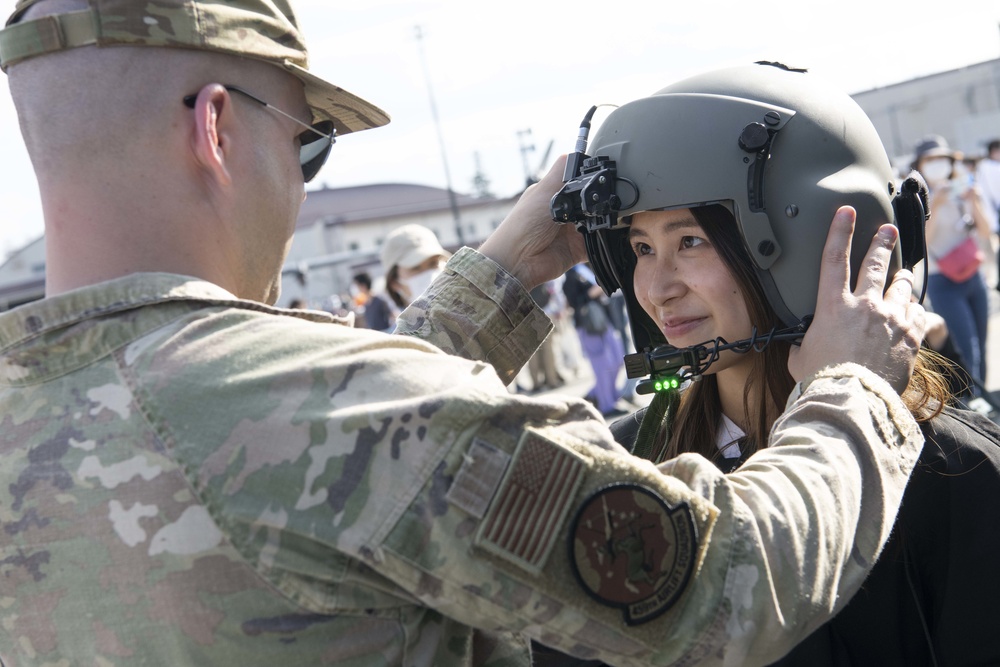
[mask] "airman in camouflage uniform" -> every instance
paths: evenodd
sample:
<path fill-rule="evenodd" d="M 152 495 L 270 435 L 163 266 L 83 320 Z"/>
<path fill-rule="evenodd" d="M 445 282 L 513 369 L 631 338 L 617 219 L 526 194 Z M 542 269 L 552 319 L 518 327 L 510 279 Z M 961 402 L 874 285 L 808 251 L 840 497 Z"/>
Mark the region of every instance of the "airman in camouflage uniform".
<path fill-rule="evenodd" d="M 882 356 L 809 370 L 775 427 L 770 447 L 728 478 L 701 457 L 689 455 L 656 467 L 619 449 L 597 413 L 582 399 L 524 398 L 505 389 L 551 327 L 526 290 L 584 253 L 542 223 L 559 178 L 556 169 L 528 194 L 482 251 L 460 250 L 428 292 L 404 313 L 395 337 L 360 329 L 327 314 L 274 308 L 262 297 L 190 275 L 136 269 L 67 286 L 54 265 L 48 298 L 0 315 L 0 655 L 3 665 L 529 665 L 529 637 L 576 655 L 618 665 L 763 664 L 781 655 L 839 608 L 859 586 L 886 539 L 921 441 L 915 424 L 882 374 L 904 377 L 921 325 L 892 319 Z M 90 0 L 83 13 L 38 19 L 34 0 L 21 0 L 11 26 L 0 35 L 0 62 L 14 72 L 41 55 L 117 45 L 166 45 L 249 56 L 283 68 L 302 82 L 314 119 L 333 119 L 340 135 L 388 121 L 378 109 L 309 75 L 291 9 L 281 0 L 173 1 Z M 860 307 L 834 300 L 820 316 L 883 319 L 909 301 L 906 287 L 886 296 L 874 288 Z M 205 99 L 229 101 L 218 87 L 200 91 L 193 112 L 205 121 Z M 224 161 L 242 135 L 231 129 L 215 146 Z M 840 341 L 829 342 L 817 359 L 843 362 Z M 554 248 L 522 266 L 531 242 Z M 54 188 L 37 162 L 44 201 Z M 53 244 L 63 230 L 48 228 Z M 126 243 L 116 253 L 139 252 Z"/>

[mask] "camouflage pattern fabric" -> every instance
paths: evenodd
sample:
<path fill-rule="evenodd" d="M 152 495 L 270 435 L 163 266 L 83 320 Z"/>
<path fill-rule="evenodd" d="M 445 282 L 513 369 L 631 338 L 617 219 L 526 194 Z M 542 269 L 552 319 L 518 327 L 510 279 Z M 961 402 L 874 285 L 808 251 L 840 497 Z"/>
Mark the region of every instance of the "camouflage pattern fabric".
<path fill-rule="evenodd" d="M 625 454 L 589 404 L 579 399 L 529 398 L 508 393 L 504 383 L 526 360 L 548 328 L 527 292 L 496 265 L 467 248 L 454 256 L 426 296 L 402 315 L 399 336 L 355 329 L 324 314 L 278 309 L 240 300 L 213 285 L 183 276 L 141 273 L 26 305 L 0 316 L 0 655 L 6 667 L 37 665 L 424 665 L 529 665 L 529 637 L 579 656 L 618 665 L 763 664 L 778 657 L 832 614 L 859 586 L 886 537 L 922 440 L 908 413 L 885 382 L 855 365 L 828 369 L 801 386 L 774 430 L 773 444 L 728 478 L 706 460 L 690 454 L 658 467 Z M 624 588 L 618 591 L 599 580 L 604 566 Z"/>

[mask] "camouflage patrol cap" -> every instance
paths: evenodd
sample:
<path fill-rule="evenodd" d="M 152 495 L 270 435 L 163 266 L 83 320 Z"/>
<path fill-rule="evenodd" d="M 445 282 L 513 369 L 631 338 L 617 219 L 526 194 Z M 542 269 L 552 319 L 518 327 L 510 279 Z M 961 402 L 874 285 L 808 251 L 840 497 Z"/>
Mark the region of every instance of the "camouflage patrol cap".
<path fill-rule="evenodd" d="M 30 58 L 80 46 L 160 46 L 212 51 L 260 60 L 283 68 L 303 82 L 307 102 L 317 120 L 332 119 L 339 135 L 386 125 L 390 117 L 376 106 L 310 73 L 306 45 L 288 0 L 86 0 L 90 8 L 45 16 L 21 22 L 25 11 L 42 0 L 18 0 L 14 11 L 0 35 L 0 69 L 6 71 L 9 66 Z"/>

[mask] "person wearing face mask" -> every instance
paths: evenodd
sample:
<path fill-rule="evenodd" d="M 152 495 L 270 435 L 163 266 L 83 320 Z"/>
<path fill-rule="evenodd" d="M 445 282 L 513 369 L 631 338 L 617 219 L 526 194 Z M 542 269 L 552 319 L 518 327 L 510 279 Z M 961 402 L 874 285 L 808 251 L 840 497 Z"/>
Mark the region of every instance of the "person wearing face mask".
<path fill-rule="evenodd" d="M 381 249 L 381 261 L 386 270 L 386 290 L 398 309 L 402 310 L 421 294 L 441 272 L 445 263 L 452 254 L 442 247 L 433 231 L 419 224 L 409 224 L 398 228 L 389 234 Z"/>
<path fill-rule="evenodd" d="M 956 163 L 961 157 L 950 148 L 943 137 L 931 135 L 917 143 L 912 168 L 920 172 L 928 184 L 930 215 L 926 225 L 927 259 L 927 292 L 932 310 L 941 315 L 971 374 L 980 381 L 985 381 L 987 327 L 989 314 L 987 285 L 979 268 L 984 256 L 981 248 L 989 246 L 991 230 L 978 188 L 966 177 L 956 174 Z M 973 395 L 981 395 L 979 387 L 973 387 Z"/>
<path fill-rule="evenodd" d="M 366 272 L 360 272 L 353 276 L 350 292 L 353 300 L 352 304 L 355 313 L 359 315 L 360 324 L 356 320 L 356 326 L 386 332 L 391 332 L 394 326 L 394 317 L 389 304 L 383 297 L 373 291 L 373 282 L 371 276 Z"/>

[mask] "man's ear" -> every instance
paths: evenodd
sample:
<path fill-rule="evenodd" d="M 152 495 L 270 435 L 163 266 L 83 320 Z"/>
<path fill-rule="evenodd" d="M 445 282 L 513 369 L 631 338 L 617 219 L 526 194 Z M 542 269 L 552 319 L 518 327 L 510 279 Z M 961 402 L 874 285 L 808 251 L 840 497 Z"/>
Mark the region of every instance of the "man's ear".
<path fill-rule="evenodd" d="M 231 124 L 233 116 L 230 96 L 223 86 L 214 83 L 204 86 L 197 95 L 193 111 L 195 122 L 191 145 L 194 156 L 199 166 L 220 185 L 232 185 L 232 179 L 228 167 L 231 156 L 232 139 Z"/>

